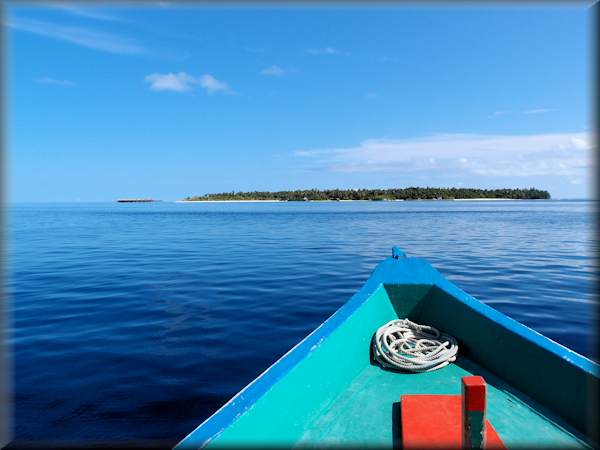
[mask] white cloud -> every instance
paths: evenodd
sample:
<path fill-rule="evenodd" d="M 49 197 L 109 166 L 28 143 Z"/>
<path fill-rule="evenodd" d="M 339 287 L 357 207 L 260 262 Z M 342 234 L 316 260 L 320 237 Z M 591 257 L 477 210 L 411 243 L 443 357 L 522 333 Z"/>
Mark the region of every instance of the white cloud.
<path fill-rule="evenodd" d="M 136 42 L 130 39 L 112 33 L 85 28 L 59 25 L 43 21 L 24 19 L 13 19 L 8 22 L 8 26 L 14 29 L 31 33 L 67 42 L 84 47 L 101 51 L 118 54 L 140 54 L 147 53 L 146 49 Z"/>
<path fill-rule="evenodd" d="M 210 94 L 217 92 L 227 92 L 231 90 L 228 84 L 222 81 L 217 80 L 213 76 L 209 74 L 205 74 L 200 78 L 199 83 L 206 91 Z"/>
<path fill-rule="evenodd" d="M 340 50 L 336 48 L 332 47 L 325 47 L 323 48 L 315 48 L 309 49 L 308 48 L 307 53 L 314 55 L 334 55 L 349 56 L 350 52 Z"/>
<path fill-rule="evenodd" d="M 154 73 L 146 76 L 144 80 L 150 84 L 150 89 L 156 91 L 166 91 L 183 92 L 192 90 L 194 85 L 198 85 L 204 89 L 210 94 L 218 92 L 227 92 L 231 90 L 228 84 L 215 78 L 211 74 L 206 74 L 198 78 L 183 72 L 176 73 L 165 73 L 167 74 Z"/>
<path fill-rule="evenodd" d="M 538 108 L 536 109 L 530 109 L 522 111 L 523 114 L 539 114 L 551 112 L 556 110 L 552 109 L 546 108 Z"/>
<path fill-rule="evenodd" d="M 145 81 L 150 84 L 150 89 L 156 91 L 169 91 L 182 92 L 192 90 L 192 84 L 197 80 L 183 71 L 178 73 L 170 73 L 164 74 L 154 73 L 146 76 Z"/>
<path fill-rule="evenodd" d="M 286 72 L 284 69 L 277 65 L 272 65 L 272 66 L 265 68 L 261 70 L 261 74 L 269 76 L 281 76 L 285 74 Z"/>
<path fill-rule="evenodd" d="M 43 84 L 59 85 L 60 86 L 66 87 L 70 87 L 74 85 L 75 83 L 69 80 L 53 79 L 55 78 L 47 77 L 41 77 L 37 79 L 36 78 L 36 82 Z"/>
<path fill-rule="evenodd" d="M 575 136 L 571 138 L 571 142 L 572 144 L 575 148 L 584 150 L 593 148 L 592 147 L 591 142 L 591 140 Z"/>
<path fill-rule="evenodd" d="M 389 140 L 391 139 L 367 139 L 355 147 L 327 149 L 298 150 L 295 155 L 309 159 L 313 168 L 341 172 L 444 172 L 453 171 L 459 176 L 475 175 L 490 176 L 515 176 L 560 175 L 576 178 L 595 165 L 592 156 L 593 137 L 590 133 L 557 133 L 553 134 L 521 135 L 439 134 L 420 138 Z"/>

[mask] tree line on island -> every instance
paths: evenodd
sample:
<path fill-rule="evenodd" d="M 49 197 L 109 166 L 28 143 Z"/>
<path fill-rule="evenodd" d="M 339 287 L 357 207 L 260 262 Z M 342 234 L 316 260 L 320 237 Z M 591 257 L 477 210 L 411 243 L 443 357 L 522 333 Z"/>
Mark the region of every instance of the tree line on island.
<path fill-rule="evenodd" d="M 357 200 L 383 201 L 388 200 L 438 200 L 471 199 L 551 199 L 548 191 L 534 188 L 524 189 L 485 189 L 461 188 L 407 187 L 409 188 L 379 189 L 332 189 L 320 190 L 316 189 L 272 192 L 264 191 L 240 192 L 225 192 L 186 197 L 185 201 L 216 201 L 239 200 L 264 200 L 287 201 L 319 201 L 328 200 L 332 201 Z"/>

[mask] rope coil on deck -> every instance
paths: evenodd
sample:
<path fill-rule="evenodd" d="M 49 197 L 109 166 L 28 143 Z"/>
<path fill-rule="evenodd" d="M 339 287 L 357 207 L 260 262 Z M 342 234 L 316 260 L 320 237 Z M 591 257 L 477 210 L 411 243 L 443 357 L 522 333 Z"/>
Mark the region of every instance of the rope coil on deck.
<path fill-rule="evenodd" d="M 376 359 L 383 367 L 413 372 L 426 372 L 439 369 L 456 360 L 456 356 L 458 349 L 458 344 L 455 338 L 430 326 L 417 324 L 407 319 L 397 319 L 389 322 L 378 329 L 373 340 L 373 353 Z"/>

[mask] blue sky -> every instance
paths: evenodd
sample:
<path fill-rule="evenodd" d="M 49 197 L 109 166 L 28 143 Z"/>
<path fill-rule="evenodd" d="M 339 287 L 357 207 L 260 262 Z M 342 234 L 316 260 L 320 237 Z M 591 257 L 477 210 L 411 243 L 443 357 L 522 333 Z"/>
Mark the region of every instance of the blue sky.
<path fill-rule="evenodd" d="M 581 198 L 595 196 L 591 176 L 595 163 L 592 153 L 592 10 L 584 5 L 499 7 L 439 6 L 320 7 L 298 6 L 227 7 L 180 5 L 158 2 L 143 6 L 26 6 L 14 4 L 6 9 L 5 24 L 7 30 L 8 198 L 12 201 L 111 201 L 119 197 L 150 197 L 171 201 L 190 195 L 221 191 L 421 186 L 494 187 L 536 187 L 550 190 L 554 198 Z"/>

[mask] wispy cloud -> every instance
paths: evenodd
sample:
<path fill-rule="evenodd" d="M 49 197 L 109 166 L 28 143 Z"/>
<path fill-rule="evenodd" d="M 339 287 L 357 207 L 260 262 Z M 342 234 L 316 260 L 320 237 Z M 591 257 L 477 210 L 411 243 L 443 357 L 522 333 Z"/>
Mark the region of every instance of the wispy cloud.
<path fill-rule="evenodd" d="M 113 33 L 86 28 L 60 25 L 49 22 L 36 20 L 14 18 L 8 21 L 8 26 L 14 29 L 66 42 L 91 49 L 116 54 L 143 54 L 148 52 L 142 45 L 133 40 Z"/>
<path fill-rule="evenodd" d="M 458 175 L 506 176 L 563 175 L 574 179 L 594 165 L 591 148 L 595 145 L 591 133 L 557 133 L 555 134 L 518 135 L 439 134 L 420 138 L 391 140 L 385 139 L 368 139 L 353 147 L 344 148 L 299 150 L 295 154 L 308 160 L 313 169 L 343 172 L 424 172 L 429 173 L 453 171 Z"/>
<path fill-rule="evenodd" d="M 144 81 L 150 85 L 150 89 L 156 91 L 164 91 L 183 92 L 192 90 L 196 84 L 204 89 L 207 93 L 211 94 L 219 92 L 230 92 L 230 86 L 226 83 L 215 78 L 209 74 L 205 74 L 200 77 L 195 77 L 184 72 L 177 73 L 165 73 L 167 74 L 154 73 L 146 76 Z"/>
<path fill-rule="evenodd" d="M 520 114 L 528 114 L 526 115 L 535 114 L 541 114 L 556 111 L 555 109 L 545 108 L 537 108 L 535 109 L 529 109 L 520 111 Z M 513 111 L 507 110 L 502 110 L 498 111 L 495 111 L 488 116 L 489 117 L 491 118 L 501 116 L 509 115 L 513 114 Z"/>
<path fill-rule="evenodd" d="M 41 77 L 36 79 L 36 82 L 43 84 L 56 85 L 65 87 L 69 87 L 74 86 L 75 83 L 69 80 L 55 79 L 56 78 L 46 77 Z"/>
<path fill-rule="evenodd" d="M 282 76 L 287 73 L 284 69 L 277 65 L 272 65 L 272 66 L 265 68 L 261 70 L 261 74 L 269 76 L 275 76 L 277 77 Z"/>
<path fill-rule="evenodd" d="M 264 69 L 260 71 L 261 74 L 273 77 L 279 77 L 283 75 L 285 75 L 286 72 L 282 68 L 275 64 L 269 67 L 265 67 Z"/>
<path fill-rule="evenodd" d="M 489 117 L 496 117 L 506 115 L 511 113 L 511 111 L 507 111 L 502 110 L 498 111 L 494 111 L 493 113 L 491 113 Z"/>
<path fill-rule="evenodd" d="M 307 54 L 308 53 L 312 55 L 334 55 L 345 56 L 349 56 L 352 54 L 349 52 L 345 51 L 332 47 L 325 47 L 323 48 L 312 48 L 307 50 Z"/>
<path fill-rule="evenodd" d="M 70 14 L 90 19 L 105 21 L 122 21 L 122 18 L 115 16 L 93 6 L 87 6 L 83 7 L 64 3 L 52 5 L 53 7 L 63 11 Z"/>
<path fill-rule="evenodd" d="M 530 109 L 522 111 L 523 114 L 541 114 L 555 111 L 555 109 L 545 108 L 539 108 L 535 109 Z"/>

